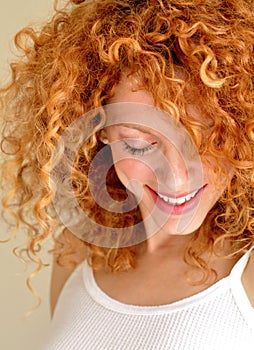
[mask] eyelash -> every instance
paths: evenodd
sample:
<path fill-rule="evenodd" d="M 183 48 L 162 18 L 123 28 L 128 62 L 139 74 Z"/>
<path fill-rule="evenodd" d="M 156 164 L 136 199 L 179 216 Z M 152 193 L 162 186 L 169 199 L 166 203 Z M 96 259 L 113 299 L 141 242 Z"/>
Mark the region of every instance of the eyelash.
<path fill-rule="evenodd" d="M 131 146 L 127 143 L 124 140 L 124 149 L 126 150 L 133 155 L 137 155 L 142 156 L 146 153 L 152 150 L 154 145 L 152 144 L 149 145 L 143 148 L 136 148 Z"/>

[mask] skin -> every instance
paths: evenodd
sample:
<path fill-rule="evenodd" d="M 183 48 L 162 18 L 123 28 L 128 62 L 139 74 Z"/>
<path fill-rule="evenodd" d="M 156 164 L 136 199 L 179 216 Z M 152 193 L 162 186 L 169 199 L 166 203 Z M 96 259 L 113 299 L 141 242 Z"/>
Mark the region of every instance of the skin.
<path fill-rule="evenodd" d="M 186 228 L 178 234 L 177 229 L 181 215 L 170 215 L 163 225 L 159 224 L 151 214 L 155 204 L 154 200 L 147 188 L 147 185 L 156 192 L 158 186 L 157 179 L 152 170 L 137 157 L 124 157 L 120 152 L 127 152 L 128 148 L 120 147 L 123 139 L 128 140 L 129 146 L 137 148 L 144 148 L 147 144 L 151 144 L 155 147 L 159 147 L 172 166 L 176 181 L 175 186 L 176 196 L 191 190 L 191 178 L 187 176 L 181 156 L 175 152 L 173 162 L 172 157 L 173 148 L 169 141 L 154 131 L 149 133 L 124 126 L 109 126 L 100 133 L 101 140 L 107 139 L 112 147 L 113 158 L 122 160 L 115 162 L 115 168 L 120 179 L 124 185 L 128 186 L 130 180 L 135 179 L 142 188 L 140 207 L 143 218 L 150 218 L 148 223 L 154 225 L 156 233 L 147 240 L 146 250 L 141 250 L 137 260 L 137 268 L 131 271 L 114 274 L 110 273 L 107 269 L 94 272 L 95 280 L 100 288 L 111 297 L 122 302 L 139 305 L 158 305 L 171 303 L 195 294 L 204 290 L 222 278 L 227 276 L 236 262 L 237 258 L 219 258 L 213 255 L 203 257 L 208 259 L 211 267 L 218 273 L 205 284 L 195 286 L 187 282 L 186 275 L 194 279 L 200 278 L 199 272 L 195 271 L 184 262 L 182 258 L 185 245 L 200 226 L 208 212 L 217 201 L 225 187 L 226 179 L 216 177 L 212 169 L 203 164 L 202 193 L 197 210 L 191 212 L 192 218 Z M 111 102 L 134 102 L 143 103 L 153 106 L 154 102 L 152 96 L 144 90 L 139 90 L 134 77 L 121 81 Z M 72 271 L 64 269 L 54 263 L 52 278 L 51 298 L 52 314 L 60 292 L 66 280 Z M 250 302 L 254 307 L 254 258 L 252 253 L 242 277 L 242 282 Z M 202 118 L 195 105 L 189 105 L 190 111 L 193 111 L 193 117 Z M 167 183 L 164 183 L 164 191 L 168 194 Z M 134 193 L 139 190 L 134 187 L 130 188 Z M 214 186 L 219 180 L 220 186 Z M 70 239 L 76 239 L 70 234 Z M 224 253 L 229 253 L 229 247 Z"/>

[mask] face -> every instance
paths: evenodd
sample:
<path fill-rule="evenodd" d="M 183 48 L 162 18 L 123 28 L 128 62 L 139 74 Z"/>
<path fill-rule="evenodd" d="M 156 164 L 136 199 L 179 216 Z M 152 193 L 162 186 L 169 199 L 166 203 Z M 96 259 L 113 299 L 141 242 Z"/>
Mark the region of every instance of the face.
<path fill-rule="evenodd" d="M 135 195 L 138 201 L 142 216 L 146 223 L 146 229 L 150 228 L 151 233 L 162 231 L 170 235 L 180 234 L 184 235 L 192 233 L 199 228 L 209 211 L 218 200 L 226 186 L 226 178 L 216 175 L 212 168 L 202 163 L 199 158 L 192 162 L 188 162 L 186 150 L 190 148 L 177 125 L 173 131 L 171 123 L 168 129 L 164 126 L 165 120 L 158 120 L 158 127 L 154 127 L 154 124 L 139 125 L 132 123 L 123 123 L 107 126 L 102 133 L 102 138 L 107 138 L 111 147 L 115 169 L 121 182 Z M 130 102 L 154 106 L 153 98 L 148 92 L 138 89 L 135 80 L 131 77 L 120 82 L 110 103 Z M 195 111 L 193 118 L 202 118 L 202 115 L 198 115 L 197 110 L 194 105 L 190 105 L 188 110 Z M 169 132 L 163 132 L 166 128 Z M 159 126 L 160 122 L 164 125 Z M 172 134 L 174 139 L 172 143 Z"/>

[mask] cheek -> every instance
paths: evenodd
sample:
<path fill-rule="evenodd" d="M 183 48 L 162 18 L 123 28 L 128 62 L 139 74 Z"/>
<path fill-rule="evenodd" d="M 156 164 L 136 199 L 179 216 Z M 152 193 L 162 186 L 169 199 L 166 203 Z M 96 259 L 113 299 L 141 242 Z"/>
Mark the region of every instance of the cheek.
<path fill-rule="evenodd" d="M 137 181 L 142 187 L 147 184 L 148 185 L 152 186 L 152 184 L 156 184 L 156 177 L 152 169 L 148 166 L 140 161 L 133 159 L 127 159 L 116 162 L 115 164 L 114 164 L 116 172 L 120 180 L 125 187 L 128 187 L 129 181 L 133 180 Z"/>
<path fill-rule="evenodd" d="M 220 167 L 224 169 L 223 170 L 220 174 L 216 173 L 209 167 L 205 167 L 203 168 L 204 172 L 205 183 L 208 184 L 208 188 L 207 188 L 205 196 L 205 200 L 212 201 L 212 204 L 215 204 L 220 198 L 227 187 L 228 181 L 230 181 L 232 177 L 232 168 Z"/>

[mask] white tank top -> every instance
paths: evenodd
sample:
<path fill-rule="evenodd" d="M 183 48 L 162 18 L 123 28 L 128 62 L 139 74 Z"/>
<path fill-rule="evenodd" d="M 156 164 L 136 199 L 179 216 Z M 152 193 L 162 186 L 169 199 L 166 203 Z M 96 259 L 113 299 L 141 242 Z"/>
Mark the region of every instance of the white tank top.
<path fill-rule="evenodd" d="M 254 350 L 254 309 L 251 305 L 241 282 L 242 273 L 247 263 L 250 252 L 247 252 L 234 266 L 229 276 L 222 279 L 207 289 L 197 294 L 173 303 L 159 306 L 141 306 L 125 304 L 113 299 L 104 293 L 98 286 L 94 278 L 92 270 L 85 261 L 77 267 L 66 283 L 59 298 L 52 323 L 50 332 L 43 349 L 50 350 L 158 350 Z"/>

